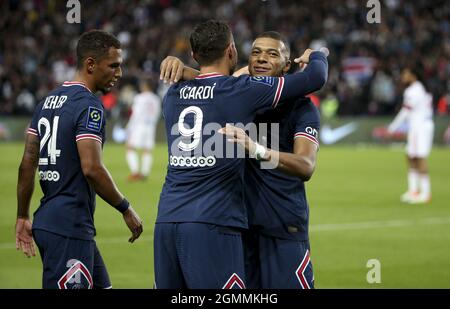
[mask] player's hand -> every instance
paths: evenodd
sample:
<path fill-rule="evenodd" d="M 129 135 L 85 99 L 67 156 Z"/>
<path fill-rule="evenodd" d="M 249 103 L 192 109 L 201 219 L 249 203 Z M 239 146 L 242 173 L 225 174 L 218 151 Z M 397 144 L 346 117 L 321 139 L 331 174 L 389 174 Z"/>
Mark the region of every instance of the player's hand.
<path fill-rule="evenodd" d="M 233 73 L 233 74 L 234 77 L 238 77 L 242 75 L 250 75 L 248 66 L 245 66 L 238 70 Z"/>
<path fill-rule="evenodd" d="M 172 84 L 177 82 L 182 79 L 183 76 L 184 64 L 179 58 L 172 56 L 167 56 L 162 62 L 160 68 L 160 80 L 164 80 L 164 83 L 168 83 Z"/>
<path fill-rule="evenodd" d="M 311 54 L 314 50 L 307 48 L 304 53 L 299 57 L 294 59 L 294 62 L 299 64 L 300 71 L 301 70 L 302 70 L 306 67 L 309 62 L 309 59 Z"/>
<path fill-rule="evenodd" d="M 218 133 L 226 135 L 227 139 L 229 142 L 233 142 L 239 145 L 245 149 L 248 153 L 253 154 L 255 153 L 256 148 L 256 144 L 246 133 L 242 128 L 239 128 L 228 124 L 224 127 L 218 130 Z"/>
<path fill-rule="evenodd" d="M 16 250 L 22 250 L 27 257 L 31 257 L 36 255 L 35 250 L 32 233 L 32 224 L 30 218 L 17 218 L 16 223 Z"/>
<path fill-rule="evenodd" d="M 143 231 L 143 228 L 142 221 L 138 215 L 130 205 L 128 209 L 123 213 L 123 217 L 129 229 L 132 233 L 132 235 L 129 239 L 129 242 L 133 243 L 140 236 Z"/>

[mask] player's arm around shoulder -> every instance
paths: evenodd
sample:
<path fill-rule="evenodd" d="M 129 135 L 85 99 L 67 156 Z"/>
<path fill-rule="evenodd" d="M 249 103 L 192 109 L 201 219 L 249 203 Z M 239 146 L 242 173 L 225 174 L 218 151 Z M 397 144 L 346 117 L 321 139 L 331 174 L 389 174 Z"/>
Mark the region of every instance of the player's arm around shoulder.
<path fill-rule="evenodd" d="M 200 73 L 199 71 L 185 65 L 179 58 L 172 56 L 168 56 L 161 62 L 160 69 L 160 80 L 162 80 L 166 83 L 172 84 L 184 80 L 191 80 L 196 78 Z"/>
<path fill-rule="evenodd" d="M 294 62 L 299 64 L 300 72 L 284 76 L 285 82 L 283 89 L 282 98 L 295 98 L 306 95 L 319 90 L 326 84 L 328 77 L 328 62 L 327 57 L 329 52 L 319 51 L 315 51 L 311 49 L 307 49 L 302 55 L 294 60 Z"/>

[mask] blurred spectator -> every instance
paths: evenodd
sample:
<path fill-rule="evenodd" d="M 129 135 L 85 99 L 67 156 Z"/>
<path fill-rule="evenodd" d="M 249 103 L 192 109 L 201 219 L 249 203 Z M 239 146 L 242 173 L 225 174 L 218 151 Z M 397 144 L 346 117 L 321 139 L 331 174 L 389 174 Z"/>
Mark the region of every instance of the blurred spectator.
<path fill-rule="evenodd" d="M 396 96 L 395 89 L 395 85 L 392 77 L 383 70 L 378 70 L 374 78 L 371 83 L 370 94 L 371 102 L 369 106 L 369 114 L 379 114 L 384 115 L 393 113 L 395 109 L 395 100 Z"/>
<path fill-rule="evenodd" d="M 438 115 L 449 115 L 450 111 L 450 94 L 441 97 L 438 101 L 437 107 L 437 111 Z"/>
<path fill-rule="evenodd" d="M 399 105 L 402 90 L 392 86 L 402 68 L 411 63 L 421 62 L 424 66 L 427 80 L 436 104 L 438 99 L 450 93 L 450 5 L 449 1 L 407 0 L 382 0 L 381 24 L 369 24 L 366 20 L 366 1 L 345 0 L 327 1 L 307 0 L 303 1 L 293 0 L 232 0 L 192 0 L 188 1 L 172 0 L 115 0 L 81 1 L 81 24 L 67 24 L 66 19 L 66 1 L 48 0 L 2 0 L 0 4 L 1 13 L 0 24 L 0 114 L 8 114 L 28 112 L 30 103 L 36 104 L 50 89 L 72 76 L 75 64 L 75 57 L 66 51 L 74 49 L 77 37 L 84 31 L 97 28 L 115 33 L 123 44 L 124 66 L 124 78 L 138 78 L 142 73 L 157 79 L 160 61 L 169 54 L 180 57 L 187 65 L 196 66 L 190 56 L 189 43 L 189 34 L 195 24 L 202 20 L 215 18 L 227 21 L 233 29 L 241 63 L 246 63 L 253 38 L 259 33 L 266 30 L 278 30 L 290 40 L 293 58 L 309 46 L 316 48 L 325 45 L 331 50 L 329 80 L 325 90 L 317 94 L 323 99 L 325 93 L 332 93 L 339 102 L 338 114 L 345 115 L 393 113 Z M 127 84 L 123 83 L 117 97 Z M 378 64 L 382 64 L 382 72 L 377 69 Z M 164 93 L 164 89 L 158 89 L 157 93 Z"/>

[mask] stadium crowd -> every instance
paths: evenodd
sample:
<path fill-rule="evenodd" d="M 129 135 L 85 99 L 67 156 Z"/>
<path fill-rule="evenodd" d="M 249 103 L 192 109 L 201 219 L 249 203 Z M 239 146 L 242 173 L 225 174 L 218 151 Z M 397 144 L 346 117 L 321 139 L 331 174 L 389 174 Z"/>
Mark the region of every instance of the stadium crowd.
<path fill-rule="evenodd" d="M 98 28 L 114 33 L 123 44 L 124 56 L 124 77 L 117 89 L 102 100 L 106 108 L 113 111 L 115 106 L 130 105 L 139 77 L 144 76 L 158 79 L 160 62 L 168 55 L 178 56 L 188 64 L 195 66 L 190 57 L 189 34 L 195 24 L 202 20 L 213 18 L 227 21 L 233 30 L 242 65 L 246 63 L 253 38 L 263 30 L 276 30 L 287 36 L 294 56 L 308 47 L 317 48 L 327 46 L 331 52 L 328 84 L 316 97 L 328 115 L 375 115 L 392 114 L 398 109 L 403 89 L 399 84 L 399 75 L 401 68 L 407 65 L 422 65 L 429 90 L 433 93 L 435 110 L 440 114 L 450 114 L 450 4 L 446 1 L 408 0 L 381 0 L 381 23 L 368 23 L 366 16 L 370 9 L 365 6 L 367 1 L 349 0 L 328 1 L 248 0 L 221 1 L 217 0 L 127 0 L 81 1 L 81 24 L 69 24 L 66 19 L 67 12 L 66 1 L 48 0 L 5 0 L 0 2 L 0 115 L 30 114 L 39 100 L 51 89 L 65 80 L 70 80 L 75 69 L 74 47 L 79 34 L 90 29 Z M 165 87 L 160 83 L 160 94 Z"/>

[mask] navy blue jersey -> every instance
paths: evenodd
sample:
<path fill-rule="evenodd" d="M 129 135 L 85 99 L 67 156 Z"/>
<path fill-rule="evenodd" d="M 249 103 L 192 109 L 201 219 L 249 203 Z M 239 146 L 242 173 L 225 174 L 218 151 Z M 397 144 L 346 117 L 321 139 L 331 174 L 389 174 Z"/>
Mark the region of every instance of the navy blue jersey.
<path fill-rule="evenodd" d="M 274 169 L 260 169 L 260 162 L 254 159 L 247 159 L 245 171 L 245 202 L 248 209 L 250 225 L 258 229 L 266 235 L 289 239 L 308 240 L 308 230 L 309 210 L 305 192 L 304 182 L 298 177 L 289 175 L 280 170 Z M 295 138 L 305 138 L 318 145 L 318 133 L 320 126 L 320 118 L 318 110 L 308 98 L 298 99 L 295 103 L 286 103 L 274 110 L 266 112 L 256 117 L 255 122 L 260 123 L 279 123 L 279 135 L 270 131 L 272 126 L 268 125 L 267 142 L 269 149 L 274 138 L 278 139 L 279 151 L 293 153 L 294 142 Z"/>
<path fill-rule="evenodd" d="M 256 113 L 275 108 L 280 100 L 299 97 L 319 89 L 324 84 L 327 74 L 327 58 L 318 51 L 310 56 L 311 61 L 305 72 L 282 77 L 258 77 L 242 76 L 238 78 L 216 74 L 204 74 L 193 80 L 174 85 L 168 91 L 164 99 L 163 107 L 168 143 L 169 161 L 167 175 L 159 200 L 157 222 L 197 222 L 210 223 L 224 226 L 247 227 L 247 216 L 243 199 L 243 178 L 245 159 L 225 157 L 226 139 L 215 131 L 229 123 L 238 123 L 247 124 L 252 122 Z"/>
<path fill-rule="evenodd" d="M 34 214 L 33 229 L 40 229 L 69 237 L 90 240 L 95 234 L 94 221 L 93 217 L 95 208 L 95 192 L 83 175 L 77 147 L 77 141 L 85 139 L 92 139 L 100 143 L 104 142 L 104 130 L 105 124 L 104 111 L 101 101 L 81 83 L 71 82 L 66 82 L 51 92 L 36 108 L 28 133 L 38 136 L 40 141 L 39 168 L 39 180 L 44 195 L 41 200 L 39 207 Z"/>

